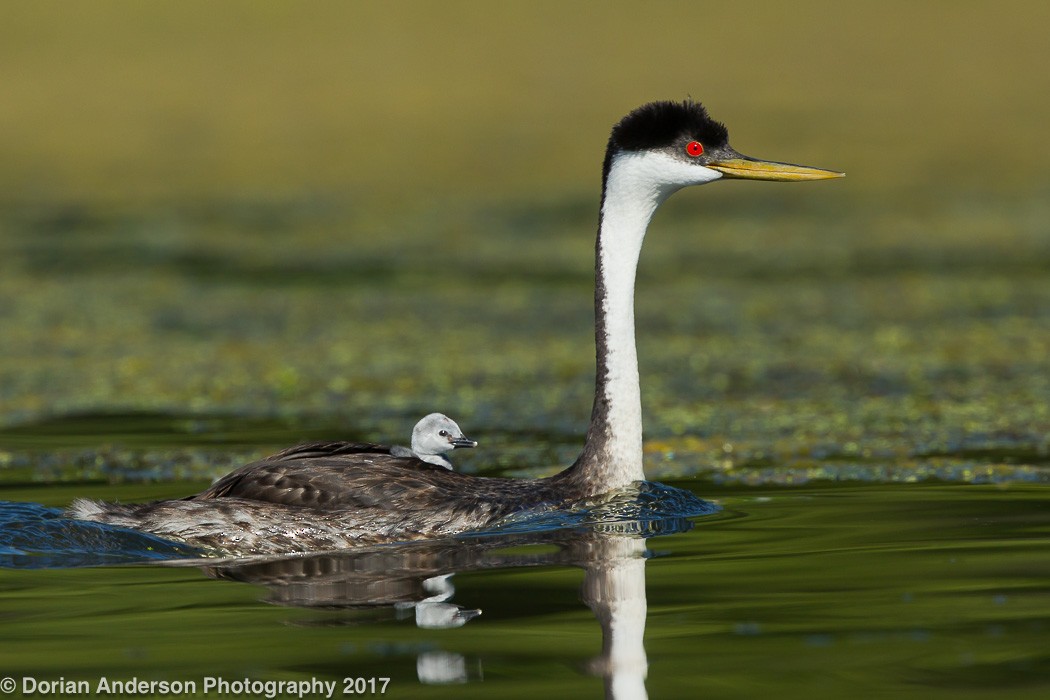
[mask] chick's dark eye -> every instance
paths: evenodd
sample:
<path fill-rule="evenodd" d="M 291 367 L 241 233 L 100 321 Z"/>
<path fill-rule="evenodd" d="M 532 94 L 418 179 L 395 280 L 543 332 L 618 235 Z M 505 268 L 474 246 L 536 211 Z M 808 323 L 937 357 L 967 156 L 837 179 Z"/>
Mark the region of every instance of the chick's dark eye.
<path fill-rule="evenodd" d="M 703 145 L 697 141 L 690 141 L 686 146 L 686 151 L 689 156 L 693 157 L 697 157 L 701 155 L 704 151 Z"/>
<path fill-rule="evenodd" d="M 448 436 L 448 432 L 446 430 L 442 430 L 438 432 L 440 436 L 444 437 Z"/>

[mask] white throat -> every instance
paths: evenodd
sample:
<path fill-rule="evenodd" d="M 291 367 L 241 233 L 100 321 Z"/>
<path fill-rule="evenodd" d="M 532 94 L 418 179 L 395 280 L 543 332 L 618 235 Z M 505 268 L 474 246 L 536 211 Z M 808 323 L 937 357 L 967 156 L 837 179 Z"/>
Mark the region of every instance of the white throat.
<path fill-rule="evenodd" d="M 443 455 L 439 454 L 417 454 L 417 457 L 422 461 L 451 470 L 453 469 L 451 461 Z"/>
<path fill-rule="evenodd" d="M 596 457 L 600 460 L 603 479 L 608 489 L 615 489 L 645 478 L 642 466 L 642 422 L 640 386 L 635 338 L 634 305 L 635 278 L 642 245 L 648 224 L 657 208 L 665 199 L 682 187 L 717 179 L 721 174 L 696 165 L 681 162 L 660 152 L 627 152 L 614 156 L 607 178 L 600 220 L 597 288 L 605 293 L 597 298 L 599 371 L 596 401 L 605 401 L 605 426 L 595 425 L 594 420 L 602 417 L 596 409 L 588 439 L 601 439 L 602 447 Z M 601 369 L 604 358 L 604 377 Z"/>

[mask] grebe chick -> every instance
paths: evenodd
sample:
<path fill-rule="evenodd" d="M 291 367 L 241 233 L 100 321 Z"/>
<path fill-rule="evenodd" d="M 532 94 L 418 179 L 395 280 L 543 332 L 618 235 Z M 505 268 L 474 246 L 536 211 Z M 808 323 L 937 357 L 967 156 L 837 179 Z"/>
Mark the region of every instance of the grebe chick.
<path fill-rule="evenodd" d="M 726 126 L 712 119 L 699 102 L 653 102 L 634 110 L 612 128 L 602 167 L 602 191 L 595 255 L 595 295 L 596 382 L 590 421 L 581 454 L 572 466 L 546 479 L 516 479 L 467 475 L 410 457 L 393 456 L 388 447 L 350 443 L 325 443 L 295 447 L 239 468 L 200 493 L 183 499 L 140 504 L 118 504 L 76 500 L 68 510 L 71 517 L 118 525 L 233 553 L 260 554 L 323 550 L 448 536 L 488 526 L 513 513 L 536 508 L 557 508 L 627 487 L 643 479 L 642 412 L 634 322 L 634 292 L 637 264 L 649 223 L 658 206 L 677 190 L 726 178 L 791 181 L 839 178 L 842 173 L 745 157 L 729 146 Z"/>
<path fill-rule="evenodd" d="M 451 470 L 454 466 L 445 454 L 457 448 L 474 448 L 479 443 L 466 437 L 457 423 L 442 413 L 430 413 L 415 425 L 412 432 L 411 447 L 395 446 L 391 448 L 390 454 L 396 457 L 414 457 L 426 462 Z"/>

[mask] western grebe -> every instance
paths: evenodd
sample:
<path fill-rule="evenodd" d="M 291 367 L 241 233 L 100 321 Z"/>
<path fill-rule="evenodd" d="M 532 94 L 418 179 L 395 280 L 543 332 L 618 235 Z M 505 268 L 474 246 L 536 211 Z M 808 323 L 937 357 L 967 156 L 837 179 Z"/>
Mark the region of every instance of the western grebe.
<path fill-rule="evenodd" d="M 400 446 L 393 446 L 390 450 L 390 454 L 396 457 L 414 457 L 428 463 L 452 470 L 453 466 L 446 454 L 457 448 L 474 448 L 479 443 L 466 437 L 456 422 L 441 413 L 431 413 L 419 421 L 413 428 L 411 439 L 411 448 Z"/>
<path fill-rule="evenodd" d="M 744 157 L 729 146 L 727 128 L 710 118 L 701 103 L 653 102 L 631 112 L 613 127 L 603 163 L 601 201 L 595 263 L 596 384 L 592 412 L 583 450 L 572 466 L 544 480 L 469 476 L 409 457 L 397 457 L 381 446 L 333 442 L 291 448 L 233 471 L 205 491 L 185 499 L 126 505 L 77 500 L 68 509 L 72 517 L 124 526 L 231 552 L 266 553 L 316 550 L 444 536 L 483 527 L 522 509 L 553 507 L 611 492 L 643 479 L 641 401 L 635 340 L 633 300 L 636 270 L 647 225 L 659 205 L 676 190 L 725 178 L 789 181 L 837 178 L 843 173 Z"/>

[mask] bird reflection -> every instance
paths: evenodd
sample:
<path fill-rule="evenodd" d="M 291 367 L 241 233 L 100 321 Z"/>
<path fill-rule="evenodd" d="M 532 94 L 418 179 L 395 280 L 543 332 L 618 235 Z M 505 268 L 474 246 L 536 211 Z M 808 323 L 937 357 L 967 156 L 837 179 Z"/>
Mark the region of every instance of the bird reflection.
<path fill-rule="evenodd" d="M 604 680 L 606 697 L 627 700 L 647 697 L 645 683 L 648 665 L 643 641 L 647 606 L 645 585 L 646 537 L 683 531 L 693 526 L 687 519 L 662 521 L 614 523 L 579 529 L 520 534 L 476 536 L 289 558 L 250 561 L 236 560 L 202 568 L 209 576 L 265 586 L 268 603 L 314 609 L 391 611 L 398 617 L 414 616 L 417 627 L 429 629 L 455 628 L 467 624 L 483 612 L 451 602 L 455 592 L 453 574 L 484 570 L 556 565 L 581 567 L 586 571 L 580 597 L 593 612 L 602 629 L 602 654 L 587 667 Z M 466 658 L 446 651 L 426 651 L 417 657 L 417 676 L 422 683 L 459 683 L 469 681 Z M 519 551 L 524 545 L 549 545 L 541 551 Z"/>

